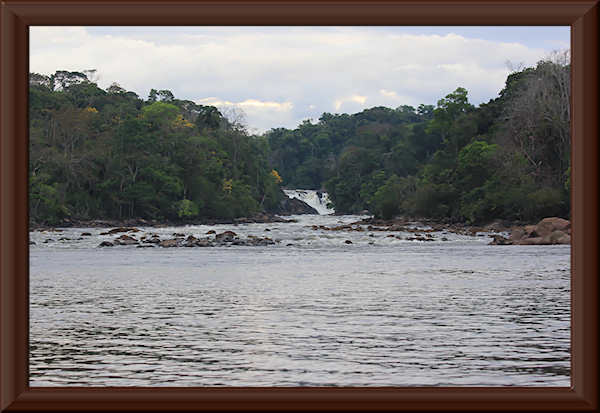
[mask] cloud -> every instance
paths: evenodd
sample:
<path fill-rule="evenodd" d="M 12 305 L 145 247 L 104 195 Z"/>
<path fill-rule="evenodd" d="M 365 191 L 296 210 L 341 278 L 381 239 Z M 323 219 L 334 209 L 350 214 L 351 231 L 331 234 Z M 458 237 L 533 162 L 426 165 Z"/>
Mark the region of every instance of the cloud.
<path fill-rule="evenodd" d="M 398 98 L 398 94 L 394 91 L 390 91 L 383 89 L 382 89 L 378 92 L 382 95 L 386 97 L 391 98 L 397 99 Z"/>
<path fill-rule="evenodd" d="M 366 100 L 367 102 L 367 98 L 366 96 L 356 95 L 357 94 L 347 97 L 335 100 L 333 105 L 336 110 L 340 110 L 341 107 L 346 103 L 357 103 L 361 106 L 365 106 Z"/>
<path fill-rule="evenodd" d="M 245 110 L 249 126 L 261 131 L 280 126 L 295 127 L 302 119 L 318 117 L 322 112 L 335 111 L 351 112 L 378 105 L 395 107 L 403 105 L 433 104 L 459 86 L 467 88 L 471 102 L 477 104 L 495 97 L 502 88 L 509 72 L 505 64 L 507 60 L 533 65 L 550 52 L 541 48 L 528 46 L 523 43 L 495 41 L 463 36 L 450 32 L 443 35 L 407 33 L 401 27 L 379 28 L 351 27 L 180 27 L 120 28 L 46 27 L 32 26 L 30 30 L 30 66 L 32 71 L 47 74 L 60 70 L 98 69 L 100 87 L 107 88 L 113 81 L 145 98 L 151 89 L 170 89 L 176 97 L 219 106 L 235 106 Z"/>
<path fill-rule="evenodd" d="M 233 102 L 225 100 L 220 99 L 215 97 L 210 97 L 197 100 L 196 103 L 205 105 L 220 106 L 236 106 L 245 109 L 250 108 L 274 110 L 275 111 L 290 111 L 293 107 L 292 102 L 282 102 L 262 101 L 255 99 L 249 99 L 239 102 Z"/>

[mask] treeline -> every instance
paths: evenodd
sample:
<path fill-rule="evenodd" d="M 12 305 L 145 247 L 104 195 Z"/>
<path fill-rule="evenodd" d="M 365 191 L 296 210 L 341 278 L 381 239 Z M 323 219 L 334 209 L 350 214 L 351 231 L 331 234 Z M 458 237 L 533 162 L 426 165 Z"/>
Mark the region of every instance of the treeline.
<path fill-rule="evenodd" d="M 229 218 L 247 216 L 276 206 L 283 195 L 278 184 L 280 179 L 268 164 L 269 149 L 265 137 L 250 136 L 239 122 L 225 118 L 215 107 L 198 105 L 191 101 L 176 99 L 169 90 L 153 90 L 145 100 L 115 84 L 104 90 L 90 80 L 93 73 L 58 71 L 52 77 L 31 73 L 29 99 L 30 141 L 29 167 L 30 223 L 56 224 L 65 218 L 86 219 L 108 218 L 115 219 L 139 218 L 182 221 L 198 218 Z"/>
<path fill-rule="evenodd" d="M 476 107 L 469 103 L 466 89 L 460 88 L 438 101 L 437 105 L 401 106 L 395 109 L 375 107 L 353 115 L 324 113 L 316 123 L 306 121 L 293 130 L 279 128 L 267 132 L 272 166 L 280 172 L 284 185 L 295 188 L 327 190 L 337 213 L 356 213 L 367 210 L 379 217 L 388 218 L 398 215 L 429 217 L 476 223 L 500 219 L 515 221 L 535 221 L 546 216 L 568 216 L 570 212 L 570 72 L 568 53 L 557 53 L 533 67 L 511 73 L 498 97 Z"/>
<path fill-rule="evenodd" d="M 358 213 L 366 210 L 379 217 L 388 218 L 398 215 L 427 217 L 476 223 L 494 220 L 535 221 L 546 216 L 568 216 L 570 212 L 570 88 L 568 55 L 563 53 L 510 75 L 498 97 L 476 107 L 469 103 L 467 90 L 459 88 L 433 105 L 370 108 L 354 115 L 324 113 L 316 123 L 305 121 L 293 130 L 278 128 L 259 136 L 249 135 L 239 118 L 223 115 L 217 108 L 175 98 L 169 90 L 152 90 L 146 100 L 114 83 L 104 91 L 93 81 L 94 71 L 76 72 L 59 71 L 50 76 L 30 73 L 30 148 L 29 161 L 30 221 L 39 224 L 58 224 L 64 219 L 117 219 L 140 218 L 177 221 L 250 216 L 258 212 L 275 210 L 285 195 L 279 187 L 327 190 L 337 213 Z"/>

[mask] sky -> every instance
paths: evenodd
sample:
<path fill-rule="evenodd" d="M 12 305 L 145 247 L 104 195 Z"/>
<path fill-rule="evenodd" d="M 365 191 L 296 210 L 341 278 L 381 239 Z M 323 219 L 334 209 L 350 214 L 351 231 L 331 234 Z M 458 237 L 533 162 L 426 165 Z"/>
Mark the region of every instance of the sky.
<path fill-rule="evenodd" d="M 397 107 L 403 105 L 435 104 L 458 87 L 467 88 L 470 103 L 477 105 L 496 98 L 511 70 L 534 65 L 553 51 L 568 49 L 570 45 L 570 30 L 569 26 L 424 27 L 119 27 L 31 26 L 30 31 L 30 71 L 49 75 L 58 70 L 78 71 L 96 69 L 98 86 L 106 88 L 114 82 L 146 99 L 151 88 L 171 90 L 176 98 L 191 100 L 199 104 L 214 105 L 226 114 L 243 113 L 249 131 L 259 133 L 278 127 L 294 128 L 306 118 L 316 122 L 322 113 L 355 113 L 374 106 Z"/>

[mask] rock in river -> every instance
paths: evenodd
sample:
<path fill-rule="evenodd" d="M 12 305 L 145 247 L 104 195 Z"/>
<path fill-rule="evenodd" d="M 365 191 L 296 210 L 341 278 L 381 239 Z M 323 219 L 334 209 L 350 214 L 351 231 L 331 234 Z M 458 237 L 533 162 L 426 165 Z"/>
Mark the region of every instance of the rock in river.
<path fill-rule="evenodd" d="M 124 234 L 114 240 L 114 244 L 123 245 L 133 245 L 138 244 L 138 240 L 130 236 Z"/>
<path fill-rule="evenodd" d="M 565 219 L 557 217 L 549 217 L 543 219 L 535 225 L 528 225 L 521 227 L 516 227 L 512 229 L 509 238 L 505 238 L 499 235 L 494 235 L 490 245 L 542 245 L 565 244 L 570 244 L 571 240 L 571 222 Z"/>
<path fill-rule="evenodd" d="M 218 234 L 216 234 L 215 239 L 220 242 L 232 242 L 237 235 L 235 232 L 231 231 L 225 231 L 225 232 Z"/>
<path fill-rule="evenodd" d="M 179 239 L 168 239 L 170 240 L 165 240 L 158 243 L 159 246 L 162 247 L 166 248 L 173 247 L 178 247 L 180 243 L 181 240 Z"/>

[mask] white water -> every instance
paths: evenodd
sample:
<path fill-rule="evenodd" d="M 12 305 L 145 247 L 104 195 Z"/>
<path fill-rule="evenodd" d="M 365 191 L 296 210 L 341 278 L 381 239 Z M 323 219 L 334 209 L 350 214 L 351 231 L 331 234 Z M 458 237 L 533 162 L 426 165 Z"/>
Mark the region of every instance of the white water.
<path fill-rule="evenodd" d="M 317 210 L 320 215 L 325 215 L 332 214 L 335 212 L 333 208 L 328 208 L 327 205 L 330 201 L 328 194 L 325 192 L 320 192 L 313 190 L 284 190 L 285 194 L 290 198 L 296 198 L 301 200 Z"/>

